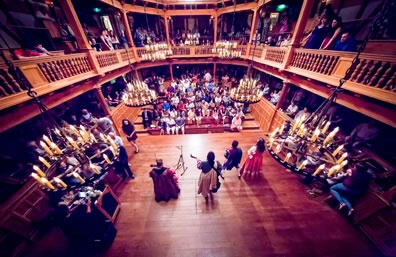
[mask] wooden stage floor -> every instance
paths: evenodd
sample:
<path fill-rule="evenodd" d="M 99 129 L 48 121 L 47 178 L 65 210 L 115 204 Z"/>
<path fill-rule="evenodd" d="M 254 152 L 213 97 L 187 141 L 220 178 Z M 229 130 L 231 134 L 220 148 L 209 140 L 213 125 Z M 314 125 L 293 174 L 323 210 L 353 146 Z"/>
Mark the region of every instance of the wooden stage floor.
<path fill-rule="evenodd" d="M 111 247 L 100 256 L 106 257 L 137 256 L 186 256 L 190 257 L 197 256 L 311 256 L 378 256 L 375 248 L 364 235 L 350 224 L 332 208 L 322 202 L 322 198 L 313 198 L 306 193 L 307 187 L 299 182 L 297 175 L 287 172 L 266 152 L 264 158 L 264 176 L 257 181 L 238 180 L 235 169 L 227 174 L 218 193 L 214 194 L 214 199 L 206 203 L 204 198 L 196 193 L 199 174 L 195 161 L 189 157 L 190 153 L 202 158 L 206 157 L 206 153 L 210 150 L 215 152 L 217 160 L 224 161 L 225 148 L 229 148 L 233 139 L 237 139 L 244 153 L 242 161 L 246 158 L 246 150 L 256 142 L 261 133 L 255 132 L 168 136 L 139 136 L 140 153 L 134 156 L 130 163 L 137 178 L 120 187 L 119 194 L 122 205 L 116 224 L 118 234 Z M 176 164 L 180 153 L 176 145 L 183 145 L 183 151 L 188 171 L 178 180 L 182 191 L 178 200 L 157 203 L 154 198 L 152 181 L 148 174 L 150 170 L 149 165 L 155 162 L 154 153 L 163 160 L 168 167 Z"/>

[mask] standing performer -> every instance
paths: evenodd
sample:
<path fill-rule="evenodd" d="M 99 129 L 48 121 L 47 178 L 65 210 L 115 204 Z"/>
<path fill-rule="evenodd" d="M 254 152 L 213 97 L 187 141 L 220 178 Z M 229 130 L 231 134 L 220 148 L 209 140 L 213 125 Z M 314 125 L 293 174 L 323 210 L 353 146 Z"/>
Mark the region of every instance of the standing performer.
<path fill-rule="evenodd" d="M 152 115 L 151 111 L 146 108 L 145 108 L 142 114 L 142 119 L 143 125 L 145 129 L 148 127 L 150 127 L 152 120 Z"/>
<path fill-rule="evenodd" d="M 207 161 L 202 162 L 201 160 L 197 159 L 197 168 L 202 170 L 198 182 L 198 194 L 202 194 L 208 201 L 208 196 L 212 194 L 217 192 L 221 185 L 218 179 L 221 171 L 221 166 L 220 162 L 216 161 L 216 168 L 215 165 L 215 154 L 210 151 L 207 155 Z M 192 158 L 197 158 L 195 157 L 191 155 Z"/>
<path fill-rule="evenodd" d="M 252 146 L 248 151 L 248 157 L 245 161 L 241 169 L 241 171 L 239 177 L 240 179 L 241 175 L 246 178 L 255 178 L 259 177 L 259 175 L 262 169 L 263 153 L 265 150 L 265 142 L 263 138 L 259 138 L 255 146 Z"/>
<path fill-rule="evenodd" d="M 173 198 L 177 200 L 180 189 L 177 183 L 177 178 L 175 175 L 175 171 L 168 169 L 170 168 L 163 167 L 163 163 L 162 159 L 158 159 L 156 165 L 157 166 L 153 168 L 150 173 L 150 177 L 152 178 L 154 185 L 155 199 L 157 202 L 162 200 L 167 201 Z"/>
<path fill-rule="evenodd" d="M 138 147 L 136 141 L 137 137 L 135 128 L 133 124 L 127 119 L 124 119 L 122 122 L 122 127 L 123 131 L 126 135 L 128 141 L 133 145 L 135 149 L 135 153 L 137 153 L 139 152 Z"/>
<path fill-rule="evenodd" d="M 226 170 L 230 171 L 234 166 L 237 170 L 238 177 L 240 177 L 239 168 L 239 163 L 241 162 L 242 154 L 243 154 L 241 149 L 239 148 L 238 147 L 238 141 L 234 140 L 232 143 L 232 148 L 226 150 L 226 154 L 225 155 L 226 159 L 227 159 L 223 165 L 223 171 Z M 224 178 L 224 175 L 222 171 L 222 178 Z"/>

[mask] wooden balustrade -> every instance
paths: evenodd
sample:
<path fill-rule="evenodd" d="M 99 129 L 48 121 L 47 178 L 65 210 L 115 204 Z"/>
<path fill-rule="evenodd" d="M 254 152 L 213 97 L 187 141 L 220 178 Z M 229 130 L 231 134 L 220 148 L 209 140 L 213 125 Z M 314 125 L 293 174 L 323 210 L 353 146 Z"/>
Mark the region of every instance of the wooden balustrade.
<path fill-rule="evenodd" d="M 246 56 L 247 54 L 247 45 L 238 45 L 237 49 L 235 50 L 240 51 L 241 51 L 241 54 L 242 56 Z"/>
<path fill-rule="evenodd" d="M 249 56 L 254 56 L 254 58 L 261 58 L 264 50 L 264 47 L 260 46 L 251 46 Z"/>
<path fill-rule="evenodd" d="M 7 66 L 3 63 L 1 64 L 0 65 L 0 98 L 3 97 L 11 95 L 16 94 L 23 91 L 28 90 L 28 83 L 26 84 L 20 84 L 16 81 L 14 76 L 18 76 L 18 74 L 11 74 L 12 72 L 10 73 Z M 21 72 L 18 70 L 14 71 L 17 72 Z"/>
<path fill-rule="evenodd" d="M 212 55 L 213 53 L 212 54 L 213 47 L 212 45 L 208 45 L 206 46 L 196 46 L 195 49 L 195 55 Z"/>
<path fill-rule="evenodd" d="M 145 47 L 139 47 L 135 49 L 137 50 L 136 51 L 139 58 L 141 58 L 143 54 L 146 54 L 146 50 Z"/>
<path fill-rule="evenodd" d="M 300 49 L 296 49 L 291 62 L 290 66 L 323 74 L 328 75 L 332 74 L 337 63 L 340 57 L 339 55 L 334 55 L 334 51 L 324 51 L 314 50 Z"/>
<path fill-rule="evenodd" d="M 272 62 L 279 63 L 283 63 L 284 58 L 287 50 L 287 48 L 273 47 L 268 47 L 267 45 L 266 50 L 265 58 L 264 59 Z"/>
<path fill-rule="evenodd" d="M 134 58 L 134 54 L 133 49 L 130 48 L 126 50 L 124 48 L 124 50 L 120 52 L 121 56 L 122 63 L 123 62 L 128 61 L 128 56 L 131 62 Z"/>
<path fill-rule="evenodd" d="M 118 60 L 117 54 L 119 50 L 115 51 L 109 51 L 99 52 L 95 53 L 95 55 L 99 64 L 100 68 L 102 68 L 114 65 L 119 63 L 119 58 Z M 126 50 L 122 50 L 121 51 L 125 51 Z"/>
<path fill-rule="evenodd" d="M 174 56 L 177 55 L 188 56 L 194 51 L 190 51 L 195 47 L 191 46 L 192 47 L 187 46 L 183 47 L 179 46 L 180 47 L 172 47 L 172 49 L 171 49 Z"/>

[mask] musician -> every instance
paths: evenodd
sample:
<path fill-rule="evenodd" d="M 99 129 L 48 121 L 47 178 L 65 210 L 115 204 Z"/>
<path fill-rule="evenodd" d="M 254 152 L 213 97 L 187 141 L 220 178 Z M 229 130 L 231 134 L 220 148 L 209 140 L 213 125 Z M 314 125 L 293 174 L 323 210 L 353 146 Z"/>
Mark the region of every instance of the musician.
<path fill-rule="evenodd" d="M 225 157 L 226 159 L 225 163 L 223 165 L 222 173 L 221 175 L 223 179 L 224 177 L 223 171 L 225 170 L 229 171 L 233 168 L 235 167 L 237 171 L 238 177 L 240 177 L 239 166 L 239 165 L 241 161 L 243 152 L 242 151 L 238 146 L 239 142 L 235 140 L 232 143 L 232 147 L 226 151 Z"/>
<path fill-rule="evenodd" d="M 150 177 L 152 178 L 154 186 L 155 199 L 158 203 L 160 200 L 168 201 L 172 198 L 177 200 L 180 189 L 177 183 L 177 177 L 175 176 L 175 172 L 163 166 L 162 158 L 156 161 L 156 166 L 150 172 Z"/>
<path fill-rule="evenodd" d="M 173 135 L 174 134 L 175 134 L 176 127 L 176 123 L 174 118 L 172 117 L 170 117 L 167 122 L 167 133 L 169 136 L 170 132 L 171 130 Z"/>
<path fill-rule="evenodd" d="M 180 129 L 183 135 L 184 133 L 185 135 L 185 127 L 184 129 L 185 123 L 185 119 L 183 117 L 179 116 L 178 116 L 175 122 L 176 122 L 176 134 L 180 133 L 179 132 Z"/>
<path fill-rule="evenodd" d="M 220 182 L 217 177 L 221 174 L 221 168 L 222 170 L 221 164 L 217 161 L 215 161 L 215 155 L 211 150 L 207 155 L 207 161 L 202 161 L 197 158 L 197 168 L 201 170 L 201 172 L 198 183 L 198 194 L 202 194 L 206 201 L 210 195 L 212 199 L 212 193 L 216 193 L 220 187 Z"/>
<path fill-rule="evenodd" d="M 142 114 L 142 119 L 143 125 L 145 129 L 151 125 L 152 119 L 152 114 L 150 110 L 146 108 L 145 108 Z"/>

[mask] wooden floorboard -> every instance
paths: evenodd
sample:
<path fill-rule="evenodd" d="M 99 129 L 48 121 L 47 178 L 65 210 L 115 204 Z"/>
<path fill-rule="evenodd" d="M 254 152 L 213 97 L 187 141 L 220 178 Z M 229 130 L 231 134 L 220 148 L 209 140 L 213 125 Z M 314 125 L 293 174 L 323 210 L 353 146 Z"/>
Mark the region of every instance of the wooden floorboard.
<path fill-rule="evenodd" d="M 99 256 L 106 257 L 139 256 L 277 256 L 346 256 L 367 257 L 377 256 L 377 252 L 367 238 L 330 207 L 322 202 L 322 198 L 313 198 L 306 193 L 307 187 L 297 181 L 297 175 L 288 172 L 274 160 L 268 153 L 264 154 L 264 176 L 257 181 L 238 180 L 235 169 L 227 174 L 218 193 L 214 194 L 214 199 L 206 203 L 202 196 L 196 194 L 199 174 L 195 161 L 188 157 L 191 153 L 203 159 L 209 150 L 214 151 L 218 160 L 224 162 L 224 153 L 234 139 L 239 140 L 244 153 L 243 161 L 246 157 L 246 152 L 263 132 L 243 132 L 235 133 L 190 135 L 154 136 L 139 136 L 140 153 L 134 156 L 131 162 L 136 179 L 130 181 L 117 192 L 122 203 L 121 210 L 116 222 L 117 236 L 111 247 Z M 168 202 L 155 203 L 152 182 L 148 174 L 150 170 L 149 164 L 154 163 L 154 153 L 165 161 L 165 165 L 170 166 L 176 164 L 180 153 L 176 145 L 183 145 L 183 152 L 188 170 L 179 180 L 181 191 L 179 199 Z M 132 152 L 132 147 L 127 144 L 128 152 Z"/>

